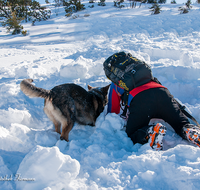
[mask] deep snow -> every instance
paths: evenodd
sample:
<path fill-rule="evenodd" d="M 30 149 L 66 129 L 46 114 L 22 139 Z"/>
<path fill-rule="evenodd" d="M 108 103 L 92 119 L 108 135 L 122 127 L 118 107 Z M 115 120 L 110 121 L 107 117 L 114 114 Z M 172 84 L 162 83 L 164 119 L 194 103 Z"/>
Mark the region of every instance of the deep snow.
<path fill-rule="evenodd" d="M 54 130 L 52 124 L 43 112 L 43 99 L 36 98 L 30 99 L 21 92 L 19 86 L 20 81 L 25 78 L 33 78 L 36 85 L 46 89 L 50 89 L 62 83 L 73 82 L 86 88 L 88 84 L 95 86 L 105 86 L 111 82 L 104 75 L 102 64 L 105 59 L 112 54 L 119 51 L 126 51 L 145 61 L 151 66 L 153 73 L 170 91 L 177 99 L 183 103 L 196 119 L 200 123 L 200 22 L 199 18 L 200 10 L 200 5 L 194 3 L 188 14 L 180 15 L 178 9 L 179 5 L 162 5 L 162 12 L 158 15 L 150 15 L 149 5 L 144 5 L 131 9 L 128 4 L 124 9 L 115 8 L 112 1 L 106 3 L 106 7 L 99 7 L 96 2 L 94 8 L 88 8 L 89 3 L 85 2 L 86 10 L 74 14 L 77 18 L 65 18 L 63 9 L 59 8 L 58 16 L 55 16 L 55 11 L 52 6 L 52 16 L 50 20 L 38 23 L 34 27 L 29 23 L 23 23 L 24 28 L 29 32 L 26 37 L 21 35 L 13 36 L 7 33 L 5 28 L 0 27 L 0 140 L 0 189 L 34 189 L 57 190 L 63 189 L 70 190 L 85 189 L 89 190 L 102 189 L 142 189 L 146 190 L 157 189 L 180 189 L 195 190 L 200 188 L 200 149 L 194 145 L 180 138 L 167 123 L 161 122 L 167 126 L 167 132 L 164 141 L 164 151 L 153 151 L 148 144 L 142 146 L 139 144 L 133 145 L 123 129 L 124 121 L 116 114 L 106 114 L 106 109 L 98 118 L 95 127 L 75 125 L 69 136 L 70 142 L 60 141 L 59 136 Z"/>

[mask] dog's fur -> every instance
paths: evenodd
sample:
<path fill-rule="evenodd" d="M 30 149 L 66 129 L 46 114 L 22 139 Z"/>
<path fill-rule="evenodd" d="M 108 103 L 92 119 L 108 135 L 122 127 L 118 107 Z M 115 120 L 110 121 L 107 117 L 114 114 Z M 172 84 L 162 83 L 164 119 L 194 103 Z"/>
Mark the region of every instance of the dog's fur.
<path fill-rule="evenodd" d="M 50 90 L 46 90 L 35 86 L 32 84 L 33 80 L 31 79 L 25 79 L 20 83 L 20 87 L 24 94 L 30 97 L 39 97 L 45 99 L 44 106 L 44 111 L 48 117 L 54 124 L 56 132 L 61 133 L 60 139 L 63 140 L 69 141 L 68 135 L 72 128 L 75 122 L 85 125 L 89 125 L 94 126 L 97 118 L 103 110 L 105 105 L 107 104 L 107 93 L 110 85 L 100 88 L 94 88 L 89 85 L 88 86 L 89 91 L 87 91 L 83 88 L 75 84 L 64 84 L 57 86 Z M 60 128 L 62 125 L 62 134 Z"/>

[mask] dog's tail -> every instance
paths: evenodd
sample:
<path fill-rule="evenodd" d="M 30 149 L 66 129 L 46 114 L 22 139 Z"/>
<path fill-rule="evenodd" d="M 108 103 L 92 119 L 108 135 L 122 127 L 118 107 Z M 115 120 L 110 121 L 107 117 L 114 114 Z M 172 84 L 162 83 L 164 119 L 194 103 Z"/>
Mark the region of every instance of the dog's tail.
<path fill-rule="evenodd" d="M 33 81 L 33 79 L 25 79 L 21 81 L 20 86 L 21 89 L 24 94 L 31 98 L 34 97 L 47 98 L 50 96 L 50 92 L 51 91 L 40 88 L 37 87 L 30 83 L 34 82 Z"/>

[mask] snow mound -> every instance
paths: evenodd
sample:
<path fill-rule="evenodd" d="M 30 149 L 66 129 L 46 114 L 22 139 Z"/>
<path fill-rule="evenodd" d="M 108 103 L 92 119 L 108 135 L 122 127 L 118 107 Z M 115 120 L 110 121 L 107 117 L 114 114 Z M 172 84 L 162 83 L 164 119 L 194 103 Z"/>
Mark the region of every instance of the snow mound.
<path fill-rule="evenodd" d="M 79 173 L 80 169 L 80 165 L 78 161 L 72 158 L 68 155 L 63 154 L 59 151 L 58 147 L 46 148 L 40 146 L 36 146 L 33 150 L 28 153 L 21 163 L 17 172 L 17 175 L 19 175 L 19 179 L 16 179 L 16 185 L 17 189 L 23 190 L 27 190 L 27 189 L 31 190 L 47 188 L 52 189 L 60 189 L 65 188 L 69 185 L 71 181 L 75 179 Z"/>

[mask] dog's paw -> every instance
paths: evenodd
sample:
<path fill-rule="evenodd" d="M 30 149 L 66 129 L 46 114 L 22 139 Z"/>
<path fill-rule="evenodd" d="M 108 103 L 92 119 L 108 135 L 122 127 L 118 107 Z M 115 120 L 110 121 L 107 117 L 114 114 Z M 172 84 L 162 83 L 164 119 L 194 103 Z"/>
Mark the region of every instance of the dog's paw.
<path fill-rule="evenodd" d="M 65 140 L 64 137 L 60 137 L 60 140 Z"/>
<path fill-rule="evenodd" d="M 61 136 L 60 137 L 61 142 L 63 140 L 64 140 L 68 142 L 69 142 L 69 140 Z"/>

